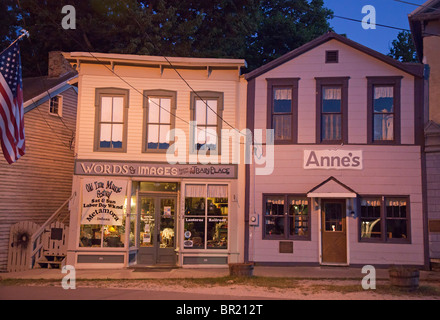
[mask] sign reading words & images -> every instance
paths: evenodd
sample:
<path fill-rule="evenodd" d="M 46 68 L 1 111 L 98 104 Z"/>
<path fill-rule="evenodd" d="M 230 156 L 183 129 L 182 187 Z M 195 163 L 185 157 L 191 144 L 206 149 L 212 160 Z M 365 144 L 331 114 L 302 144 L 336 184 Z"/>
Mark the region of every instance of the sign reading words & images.
<path fill-rule="evenodd" d="M 339 150 L 304 150 L 304 169 L 342 169 L 363 170 L 363 162 L 362 151 L 358 150 L 357 151 Z"/>
<path fill-rule="evenodd" d="M 125 202 L 127 181 L 108 179 L 102 178 L 104 179 L 88 179 L 83 181 L 82 196 L 82 211 L 81 224 L 117 225 L 118 226 L 122 225 L 123 221 L 124 204 Z"/>

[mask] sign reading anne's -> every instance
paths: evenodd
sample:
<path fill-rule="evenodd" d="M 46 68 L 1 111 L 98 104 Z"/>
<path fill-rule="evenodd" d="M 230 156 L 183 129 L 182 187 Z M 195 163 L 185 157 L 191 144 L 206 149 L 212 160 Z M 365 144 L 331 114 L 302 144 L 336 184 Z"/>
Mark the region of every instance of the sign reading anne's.
<path fill-rule="evenodd" d="M 123 219 L 124 205 L 126 194 L 126 189 L 127 181 L 122 180 L 122 181 L 106 179 L 87 179 L 83 181 L 82 194 L 82 209 L 81 224 L 115 225 L 119 226 L 122 225 Z"/>
<path fill-rule="evenodd" d="M 342 169 L 363 170 L 363 164 L 362 151 L 358 150 L 357 151 L 339 150 L 304 150 L 304 169 Z"/>
<path fill-rule="evenodd" d="M 163 177 L 186 178 L 220 178 L 237 179 L 236 165 L 212 165 L 190 164 L 147 163 L 143 162 L 122 162 L 77 160 L 75 163 L 75 174 L 80 175 L 95 175 L 120 176 L 143 177 Z"/>

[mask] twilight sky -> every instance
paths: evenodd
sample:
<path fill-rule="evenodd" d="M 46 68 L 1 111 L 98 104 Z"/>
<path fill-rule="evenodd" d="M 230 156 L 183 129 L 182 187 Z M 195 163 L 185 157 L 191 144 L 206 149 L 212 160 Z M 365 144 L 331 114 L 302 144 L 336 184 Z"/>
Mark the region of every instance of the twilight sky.
<path fill-rule="evenodd" d="M 416 5 L 411 5 L 394 0 L 324 0 L 325 7 L 334 11 L 334 15 L 360 20 L 367 15 L 362 13 L 362 8 L 366 5 L 371 5 L 375 7 L 376 11 L 376 23 L 400 28 L 409 29 L 408 15 L 417 8 L 417 5 L 424 4 L 427 0 L 405 0 Z M 329 22 L 336 33 L 345 33 L 350 39 L 369 47 L 384 54 L 388 54 L 392 41 L 397 38 L 398 30 L 377 26 L 375 30 L 373 29 L 364 30 L 360 22 L 355 22 L 342 19 L 336 17 Z"/>

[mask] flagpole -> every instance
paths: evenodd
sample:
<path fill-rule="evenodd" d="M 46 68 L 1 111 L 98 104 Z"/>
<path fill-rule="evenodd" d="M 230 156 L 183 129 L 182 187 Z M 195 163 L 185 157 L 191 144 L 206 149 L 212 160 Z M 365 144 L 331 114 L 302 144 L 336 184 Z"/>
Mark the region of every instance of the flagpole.
<path fill-rule="evenodd" d="M 23 39 L 24 36 L 27 36 L 29 39 L 30 34 L 27 30 L 23 29 L 20 30 L 20 31 L 22 34 L 10 44 L 7 48 L 3 50 L 0 54 L 7 50 L 9 48 L 13 45 L 18 41 Z"/>

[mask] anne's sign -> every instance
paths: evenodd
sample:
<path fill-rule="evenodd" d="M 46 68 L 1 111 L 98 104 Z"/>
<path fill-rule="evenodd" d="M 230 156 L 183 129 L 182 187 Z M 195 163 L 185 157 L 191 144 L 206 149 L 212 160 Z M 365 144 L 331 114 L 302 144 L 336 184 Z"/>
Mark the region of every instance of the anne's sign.
<path fill-rule="evenodd" d="M 237 179 L 236 165 L 222 165 L 180 164 L 157 163 L 135 162 L 125 162 L 97 161 L 77 160 L 75 163 L 75 174 L 80 175 L 96 175 L 100 176 L 104 175 L 111 176 L 151 177 L 184 178 L 216 178 Z"/>
<path fill-rule="evenodd" d="M 363 170 L 363 164 L 362 151 L 358 150 L 357 151 L 339 150 L 304 150 L 304 161 L 303 165 L 304 169 L 335 169 L 342 170 L 340 169 Z"/>
<path fill-rule="evenodd" d="M 123 222 L 124 203 L 125 203 L 127 181 L 122 180 L 100 179 L 88 179 L 83 180 L 82 193 L 82 207 L 81 224 L 115 225 L 120 226 Z"/>

